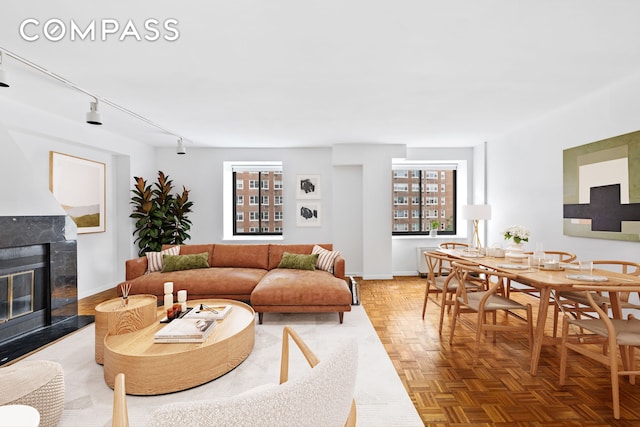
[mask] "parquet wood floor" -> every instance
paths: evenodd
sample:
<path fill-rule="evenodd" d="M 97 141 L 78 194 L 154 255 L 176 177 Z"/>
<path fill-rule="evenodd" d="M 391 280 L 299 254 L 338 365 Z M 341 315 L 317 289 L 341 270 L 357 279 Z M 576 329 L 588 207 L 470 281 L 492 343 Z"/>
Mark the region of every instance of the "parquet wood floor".
<path fill-rule="evenodd" d="M 457 326 L 453 345 L 448 345 L 450 314 L 445 318 L 442 340 L 438 333 L 440 307 L 430 300 L 424 322 L 421 317 L 426 279 L 411 277 L 392 280 L 359 280 L 361 301 L 369 317 L 423 421 L 427 426 L 640 426 L 640 384 L 635 386 L 622 379 L 620 388 L 621 420 L 613 419 L 609 373 L 607 368 L 573 353 L 569 354 L 568 381 L 565 387 L 558 386 L 559 352 L 554 346 L 543 346 L 538 373 L 535 377 L 529 374 L 529 349 L 526 335 L 513 332 L 498 334 L 495 345 L 490 339 L 482 342 L 478 359 L 476 364 L 473 330 L 466 326 Z M 537 305 L 537 299 L 521 293 L 511 296 L 524 302 L 528 297 Z"/>
<path fill-rule="evenodd" d="M 499 333 L 495 344 L 489 339 L 481 344 L 479 357 L 475 361 L 474 338 L 473 331 L 462 323 L 457 328 L 453 345 L 448 344 L 450 313 L 444 320 L 443 339 L 438 335 L 439 306 L 429 300 L 425 320 L 420 319 L 426 279 L 416 277 L 400 277 L 393 280 L 359 280 L 362 304 L 392 361 L 395 368 L 425 425 L 432 426 L 640 426 L 640 384 L 635 386 L 621 379 L 620 395 L 621 405 L 621 420 L 615 420 L 612 415 L 609 372 L 607 368 L 573 353 L 569 355 L 568 381 L 565 387 L 558 386 L 559 352 L 555 347 L 543 346 L 538 374 L 534 377 L 529 374 L 529 350 L 526 335 L 518 333 Z M 80 314 L 93 314 L 93 307 L 102 301 L 115 297 L 115 292 L 111 290 L 80 300 Z M 531 299 L 537 305 L 537 300 L 524 294 L 517 294 L 514 298 Z"/>

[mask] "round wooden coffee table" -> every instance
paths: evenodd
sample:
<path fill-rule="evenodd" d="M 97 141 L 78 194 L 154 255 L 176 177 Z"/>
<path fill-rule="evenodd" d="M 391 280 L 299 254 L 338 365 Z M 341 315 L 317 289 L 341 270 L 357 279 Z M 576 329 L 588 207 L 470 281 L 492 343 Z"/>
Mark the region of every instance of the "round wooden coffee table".
<path fill-rule="evenodd" d="M 104 378 L 109 387 L 113 388 L 116 375 L 121 372 L 125 374 L 126 388 L 127 394 L 140 395 L 158 395 L 188 389 L 208 382 L 232 370 L 246 359 L 253 349 L 255 338 L 255 311 L 248 305 L 238 301 L 219 299 L 188 300 L 187 307 L 194 307 L 202 303 L 210 306 L 230 304 L 234 306 L 224 320 L 219 320 L 210 336 L 202 343 L 154 343 L 154 334 L 164 326 L 158 320 L 164 317 L 163 308 L 158 308 L 158 318 L 153 325 L 134 332 L 118 335 L 107 335 L 104 340 Z"/>
<path fill-rule="evenodd" d="M 123 298 L 115 298 L 99 304 L 95 307 L 95 359 L 97 363 L 103 364 L 103 347 L 104 339 L 107 334 L 114 335 L 127 333 L 142 329 L 155 323 L 157 319 L 157 297 L 154 295 L 141 294 L 129 296 L 127 305 L 123 305 Z"/>

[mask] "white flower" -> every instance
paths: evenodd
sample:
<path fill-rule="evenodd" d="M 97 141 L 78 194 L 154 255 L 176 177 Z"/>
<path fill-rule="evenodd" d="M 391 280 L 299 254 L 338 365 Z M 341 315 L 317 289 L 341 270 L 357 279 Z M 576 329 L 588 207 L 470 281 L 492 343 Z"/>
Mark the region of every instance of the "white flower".
<path fill-rule="evenodd" d="M 522 241 L 528 241 L 530 234 L 529 230 L 524 227 L 525 226 L 519 225 L 514 226 L 510 226 L 505 230 L 503 231 L 503 235 L 506 240 L 513 238 L 515 243 L 519 243 Z"/>

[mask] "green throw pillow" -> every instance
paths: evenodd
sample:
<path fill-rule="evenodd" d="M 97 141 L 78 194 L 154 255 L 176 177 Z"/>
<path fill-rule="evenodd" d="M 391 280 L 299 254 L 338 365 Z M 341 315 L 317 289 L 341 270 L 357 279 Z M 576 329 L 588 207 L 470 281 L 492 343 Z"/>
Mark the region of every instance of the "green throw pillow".
<path fill-rule="evenodd" d="M 184 255 L 163 255 L 163 267 L 162 272 L 167 272 L 183 270 L 203 268 L 209 268 L 208 260 L 209 254 L 205 251 L 204 253 Z"/>
<path fill-rule="evenodd" d="M 305 255 L 301 254 L 296 254 L 284 252 L 281 260 L 277 268 L 299 269 L 304 270 L 314 270 L 317 262 L 318 254 Z"/>

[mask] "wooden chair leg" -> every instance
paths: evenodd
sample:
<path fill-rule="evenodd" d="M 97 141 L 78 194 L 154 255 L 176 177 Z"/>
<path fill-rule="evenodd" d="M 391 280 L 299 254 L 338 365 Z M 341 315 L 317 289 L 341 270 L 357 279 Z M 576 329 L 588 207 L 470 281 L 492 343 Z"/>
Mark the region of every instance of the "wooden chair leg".
<path fill-rule="evenodd" d="M 613 410 L 615 420 L 620 418 L 619 390 L 619 380 L 618 369 L 617 352 L 612 350 L 610 354 L 609 362 L 610 366 L 611 381 L 612 395 Z"/>
<path fill-rule="evenodd" d="M 425 293 L 423 305 L 422 315 L 422 319 L 424 319 L 426 311 L 426 309 L 428 301 L 430 287 L 430 283 L 428 279 L 427 281 Z"/>
<path fill-rule="evenodd" d="M 451 325 L 450 335 L 449 340 L 449 344 L 451 345 L 453 341 L 453 336 L 454 336 L 457 318 L 459 314 L 459 302 L 456 298 L 454 305 L 454 310 Z"/>
<path fill-rule="evenodd" d="M 566 379 L 566 369 L 568 353 L 568 349 L 566 347 L 566 343 L 568 339 L 568 333 L 569 325 L 566 319 L 563 316 L 562 329 L 562 341 L 560 353 L 560 364 L 559 383 L 561 386 L 565 385 Z"/>
<path fill-rule="evenodd" d="M 443 322 L 444 318 L 445 310 L 445 306 L 447 306 L 450 311 L 451 304 L 447 299 L 447 293 L 443 291 L 442 294 L 442 298 L 440 310 L 439 331 L 439 335 L 442 335 Z"/>
<path fill-rule="evenodd" d="M 339 315 L 339 323 L 342 324 L 343 322 L 344 316 L 344 312 L 340 312 L 338 313 Z"/>

